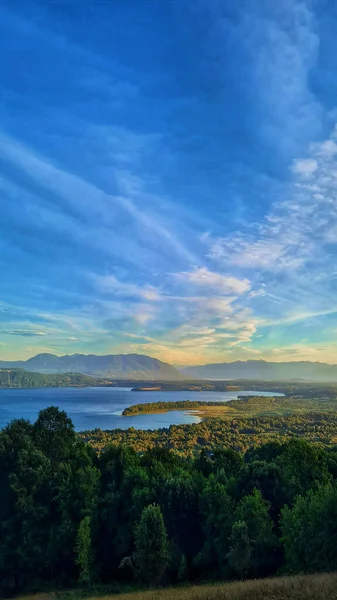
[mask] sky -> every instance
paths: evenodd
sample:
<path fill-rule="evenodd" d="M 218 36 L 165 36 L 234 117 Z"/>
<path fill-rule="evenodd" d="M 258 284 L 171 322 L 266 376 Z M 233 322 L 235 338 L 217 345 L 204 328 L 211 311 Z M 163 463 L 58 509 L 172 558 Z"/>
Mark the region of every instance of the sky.
<path fill-rule="evenodd" d="M 52 0 L 39 2 L 3 0 L 0 5 L 0 315 L 0 359 L 25 359 L 40 352 L 97 354 L 140 353 L 179 365 L 253 359 L 337 362 L 337 4 L 331 0 L 183 0 L 117 1 L 95 0 Z"/>

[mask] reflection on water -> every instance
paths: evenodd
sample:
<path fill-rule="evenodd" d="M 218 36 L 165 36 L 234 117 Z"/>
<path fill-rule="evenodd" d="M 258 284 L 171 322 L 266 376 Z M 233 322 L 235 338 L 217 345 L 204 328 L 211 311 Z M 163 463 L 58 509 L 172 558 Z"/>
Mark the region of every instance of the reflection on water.
<path fill-rule="evenodd" d="M 124 418 L 121 413 L 127 407 L 133 404 L 156 402 L 192 400 L 205 401 L 227 401 L 245 395 L 275 396 L 280 394 L 256 391 L 242 392 L 188 392 L 184 391 L 150 392 L 133 393 L 130 388 L 119 388 L 103 387 L 101 388 L 52 388 L 30 389 L 0 389 L 0 427 L 4 426 L 13 419 L 23 418 L 34 421 L 41 409 L 54 404 L 67 412 L 74 424 L 77 431 L 96 428 L 107 429 L 126 429 L 132 427 L 136 429 L 153 429 L 166 428 L 172 425 L 197 423 L 201 420 L 193 412 L 176 410 L 163 413 L 137 415 Z"/>

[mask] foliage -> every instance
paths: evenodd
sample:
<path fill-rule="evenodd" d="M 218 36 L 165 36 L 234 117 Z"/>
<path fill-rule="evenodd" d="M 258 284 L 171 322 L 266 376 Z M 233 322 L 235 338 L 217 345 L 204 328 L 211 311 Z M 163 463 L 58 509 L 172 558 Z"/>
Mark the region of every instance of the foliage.
<path fill-rule="evenodd" d="M 139 404 L 133 405 L 128 407 L 123 410 L 122 415 L 127 416 L 135 415 L 140 413 L 145 414 L 150 413 L 163 412 L 171 410 L 182 410 L 195 409 L 205 407 L 213 406 L 217 407 L 220 406 L 224 406 L 228 404 L 228 402 L 222 402 L 212 401 L 208 402 L 202 401 L 194 401 L 186 400 L 188 401 L 166 402 L 162 402 Z"/>
<path fill-rule="evenodd" d="M 81 520 L 78 531 L 76 541 L 76 561 L 80 568 L 79 582 L 85 585 L 90 584 L 91 578 L 92 553 L 91 542 L 91 518 L 88 515 Z"/>
<path fill-rule="evenodd" d="M 336 553 L 337 541 L 337 485 L 328 484 L 315 490 L 309 490 L 307 494 L 297 498 L 293 508 L 285 507 L 282 512 L 281 526 L 282 534 L 282 541 L 284 545 L 286 558 L 289 570 L 296 572 L 331 570 L 337 569 L 337 557 Z"/>
<path fill-rule="evenodd" d="M 97 452 L 76 433 L 68 416 L 54 406 L 41 412 L 34 426 L 25 420 L 14 421 L 0 432 L 0 590 L 2 594 L 50 587 L 57 588 L 77 586 L 79 576 L 82 584 L 134 584 L 134 568 L 138 577 L 151 585 L 191 581 L 274 575 L 280 571 L 299 572 L 323 571 L 337 569 L 337 451 L 334 445 L 313 444 L 302 439 L 277 440 L 246 449 L 238 443 L 239 422 L 214 422 L 214 428 L 203 424 L 197 431 L 214 451 L 199 442 L 190 452 L 189 444 L 196 434 L 194 427 L 171 429 L 171 438 L 165 438 L 169 447 L 149 443 L 154 432 L 145 432 L 142 451 L 136 451 L 133 444 L 106 445 Z M 235 450 L 226 437 L 229 430 L 241 452 Z M 135 440 L 130 429 L 123 440 Z M 168 434 L 163 430 L 158 435 L 160 440 Z M 187 432 L 185 440 L 179 432 Z"/>
<path fill-rule="evenodd" d="M 240 577 L 241 579 L 245 577 L 250 569 L 251 561 L 251 543 L 248 534 L 248 528 L 245 521 L 237 521 L 232 525 L 231 544 L 230 550 L 228 554 L 229 564 Z"/>
<path fill-rule="evenodd" d="M 162 514 L 159 506 L 154 505 L 150 505 L 143 509 L 140 521 L 136 528 L 135 545 L 135 564 L 138 577 L 151 585 L 155 585 L 160 583 L 167 568 L 169 563 L 169 553 L 167 535 Z"/>
<path fill-rule="evenodd" d="M 253 493 L 242 498 L 237 506 L 234 515 L 234 522 L 245 523 L 246 532 L 248 537 L 250 552 L 250 570 L 247 566 L 247 571 L 252 575 L 256 575 L 266 574 L 275 570 L 275 560 L 274 556 L 277 552 L 278 545 L 278 541 L 273 532 L 273 523 L 269 514 L 269 504 L 264 500 L 260 491 L 254 489 Z"/>
<path fill-rule="evenodd" d="M 182 583 L 186 582 L 188 579 L 188 567 L 186 557 L 183 555 L 181 555 L 180 564 L 179 563 L 178 574 L 178 581 Z"/>
<path fill-rule="evenodd" d="M 86 375 L 76 373 L 54 374 L 45 374 L 27 371 L 23 369 L 0 369 L 0 388 L 32 388 L 55 387 L 70 387 L 93 386 L 100 386 L 103 384 L 102 380 L 98 380 Z"/>
<path fill-rule="evenodd" d="M 325 412 L 303 413 L 280 416 L 256 416 L 251 417 L 237 416 L 225 419 L 215 418 L 208 418 L 197 424 L 187 425 L 172 425 L 168 429 L 150 430 L 137 430 L 132 427 L 126 430 L 117 429 L 109 431 L 97 430 L 80 432 L 82 439 L 90 443 L 96 451 L 100 452 L 108 445 L 113 444 L 117 446 L 126 444 L 133 447 L 137 452 L 145 452 L 148 448 L 160 446 L 172 449 L 186 457 L 191 457 L 199 454 L 202 449 L 208 454 L 213 453 L 220 447 L 242 453 L 265 444 L 266 441 L 280 445 L 285 442 L 303 437 L 305 440 L 327 446 L 334 446 L 337 439 L 337 411 Z"/>

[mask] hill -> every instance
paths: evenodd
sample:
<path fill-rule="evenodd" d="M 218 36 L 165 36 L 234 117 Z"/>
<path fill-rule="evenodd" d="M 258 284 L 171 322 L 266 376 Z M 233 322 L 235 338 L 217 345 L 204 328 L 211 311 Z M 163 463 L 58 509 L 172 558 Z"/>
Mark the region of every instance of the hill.
<path fill-rule="evenodd" d="M 285 380 L 324 381 L 330 381 L 337 382 L 337 365 L 317 362 L 304 361 L 278 362 L 271 362 L 260 360 L 250 360 L 246 361 L 239 361 L 228 363 L 218 363 L 179 368 L 185 376 L 196 379 L 222 380 L 229 379 L 256 379 L 280 381 Z"/>
<path fill-rule="evenodd" d="M 25 361 L 0 361 L 0 369 L 13 368 L 22 368 L 31 371 L 48 374 L 55 373 L 80 373 L 95 377 L 107 377 L 117 379 L 148 380 L 181 380 L 185 378 L 177 369 L 170 365 L 156 359 L 147 356 L 134 354 L 120 355 L 96 355 L 92 354 L 88 355 L 80 354 L 58 356 L 51 354 L 46 353 L 39 354 Z"/>
<path fill-rule="evenodd" d="M 75 373 L 57 374 L 43 374 L 34 372 L 30 372 L 23 369 L 0 369 L 0 388 L 31 388 L 54 387 L 70 387 L 93 386 L 97 386 L 101 380 L 98 381 L 91 377 L 84 375 Z"/>

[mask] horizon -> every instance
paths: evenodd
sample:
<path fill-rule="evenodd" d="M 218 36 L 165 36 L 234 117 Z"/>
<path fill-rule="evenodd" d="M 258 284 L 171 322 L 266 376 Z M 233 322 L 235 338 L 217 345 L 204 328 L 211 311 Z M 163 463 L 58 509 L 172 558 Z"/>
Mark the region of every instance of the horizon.
<path fill-rule="evenodd" d="M 272 362 L 314 362 L 337 364 L 337 267 L 337 82 L 337 4 L 314 5 L 308 0 L 289 0 L 279 3 L 235 3 L 215 0 L 209 3 L 185 0 L 155 4 L 127 0 L 123 3 L 72 3 L 4 0 L 0 7 L 0 47 L 8 59 L 0 65 L 2 83 L 0 137 L 1 190 L 0 251 L 1 278 L 0 317 L 0 360 L 25 360 L 37 354 L 139 354 L 182 366 L 253 360 Z"/>
<path fill-rule="evenodd" d="M 198 367 L 220 364 L 231 364 L 237 362 L 264 362 L 272 364 L 299 363 L 308 362 L 314 364 L 322 364 L 330 366 L 337 366 L 337 363 L 331 363 L 319 361 L 290 360 L 288 361 L 267 360 L 259 358 L 248 358 L 243 360 L 237 359 L 234 361 L 223 361 L 211 363 L 197 363 L 189 365 L 183 365 L 172 363 L 166 363 L 176 368 L 184 368 L 189 366 Z M 108 356 L 143 356 L 147 358 L 156 359 L 156 357 L 144 354 L 136 353 L 101 354 L 97 353 L 93 354 L 94 353 L 84 354 L 86 353 L 63 354 L 59 355 L 46 352 L 44 353 L 40 353 L 31 356 L 26 359 L 7 360 L 6 358 L 0 358 L 0 371 L 1 369 L 1 362 L 25 362 L 30 359 L 45 355 L 54 356 L 58 358 L 81 356 L 99 356 L 103 357 Z"/>

